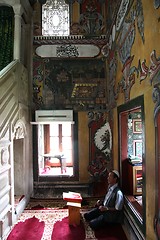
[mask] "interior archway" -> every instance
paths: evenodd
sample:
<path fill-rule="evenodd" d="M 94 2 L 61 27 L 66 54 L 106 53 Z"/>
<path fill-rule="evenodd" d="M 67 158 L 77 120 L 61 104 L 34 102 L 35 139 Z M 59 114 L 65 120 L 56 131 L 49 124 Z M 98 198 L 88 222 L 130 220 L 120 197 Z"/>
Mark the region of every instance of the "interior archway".
<path fill-rule="evenodd" d="M 25 193 L 25 183 L 24 179 L 25 167 L 25 139 L 26 131 L 25 124 L 22 122 L 24 121 L 19 120 L 16 124 L 14 128 L 13 148 L 14 169 L 14 193 L 15 207 L 19 204 L 20 200 L 24 197 Z"/>

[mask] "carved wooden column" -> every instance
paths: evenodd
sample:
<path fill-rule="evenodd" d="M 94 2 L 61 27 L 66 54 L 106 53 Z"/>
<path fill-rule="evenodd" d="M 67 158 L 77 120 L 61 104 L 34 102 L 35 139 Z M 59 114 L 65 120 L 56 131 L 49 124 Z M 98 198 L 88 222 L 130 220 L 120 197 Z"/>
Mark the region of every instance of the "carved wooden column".
<path fill-rule="evenodd" d="M 14 5 L 13 10 L 14 8 L 15 18 L 15 23 L 14 38 L 14 59 L 20 60 L 21 46 L 21 22 L 22 18 L 21 20 L 22 10 L 22 6 L 17 4 L 18 5 Z"/>

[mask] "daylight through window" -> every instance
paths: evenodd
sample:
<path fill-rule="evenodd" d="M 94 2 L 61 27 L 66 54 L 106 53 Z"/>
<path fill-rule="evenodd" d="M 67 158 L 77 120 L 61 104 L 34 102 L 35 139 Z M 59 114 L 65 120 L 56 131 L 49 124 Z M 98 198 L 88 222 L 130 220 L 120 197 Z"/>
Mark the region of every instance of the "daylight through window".
<path fill-rule="evenodd" d="M 45 3 L 42 7 L 42 35 L 47 36 L 68 36 L 69 34 L 69 5 L 64 2 L 66 1 L 62 0 L 47 0 L 46 5 Z"/>
<path fill-rule="evenodd" d="M 55 123 L 49 124 L 39 125 L 38 129 L 39 129 L 38 133 L 39 145 L 38 143 L 39 163 L 39 172 L 41 176 L 53 176 L 64 175 L 73 176 L 73 164 L 74 166 L 73 159 L 73 133 L 72 124 L 67 122 L 63 122 L 65 123 Z"/>

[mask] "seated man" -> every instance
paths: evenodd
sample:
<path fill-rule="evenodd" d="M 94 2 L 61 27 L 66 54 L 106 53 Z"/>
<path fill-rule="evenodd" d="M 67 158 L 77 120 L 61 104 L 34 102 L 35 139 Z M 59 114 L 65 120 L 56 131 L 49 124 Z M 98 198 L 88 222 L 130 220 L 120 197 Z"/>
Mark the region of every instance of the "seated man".
<path fill-rule="evenodd" d="M 115 170 L 110 171 L 108 177 L 108 182 L 109 186 L 108 190 L 103 201 L 98 200 L 96 204 L 95 208 L 84 214 L 84 218 L 89 222 L 90 227 L 94 229 L 102 226 L 106 223 L 115 223 L 122 222 L 123 214 L 123 207 L 124 199 L 123 194 L 118 185 L 119 179 L 119 172 Z"/>

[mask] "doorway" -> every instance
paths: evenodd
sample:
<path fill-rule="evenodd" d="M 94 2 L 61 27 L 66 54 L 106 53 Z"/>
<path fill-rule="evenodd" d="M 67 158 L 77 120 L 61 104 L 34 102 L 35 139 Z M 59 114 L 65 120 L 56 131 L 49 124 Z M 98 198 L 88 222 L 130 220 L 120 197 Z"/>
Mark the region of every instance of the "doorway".
<path fill-rule="evenodd" d="M 23 209 L 23 205 L 20 204 L 25 197 L 25 192 L 26 188 L 25 181 L 25 171 L 26 173 L 25 164 L 26 157 L 25 153 L 26 127 L 23 121 L 19 119 L 15 125 L 14 129 L 13 148 L 13 159 L 14 167 L 13 165 L 14 173 L 13 171 L 14 177 L 14 185 L 13 189 L 14 199 L 14 205 L 16 210 L 15 210 L 17 214 Z"/>
<path fill-rule="evenodd" d="M 24 178 L 24 173 L 23 168 L 24 170 L 23 163 L 23 145 L 24 139 L 14 139 L 13 145 L 14 153 L 14 190 L 15 206 L 17 206 L 21 199 L 24 194 L 24 181 L 23 176 Z"/>
<path fill-rule="evenodd" d="M 125 104 L 118 107 L 118 111 L 119 141 L 120 144 L 119 149 L 119 161 L 122 178 L 121 186 L 123 191 L 125 195 L 125 211 L 126 217 L 131 218 L 128 216 L 132 215 L 133 221 L 135 221 L 137 226 L 144 235 L 145 233 L 145 171 L 144 173 L 145 165 L 145 143 L 144 120 L 144 101 L 143 96 L 139 96 L 141 97 L 136 98 Z"/>

